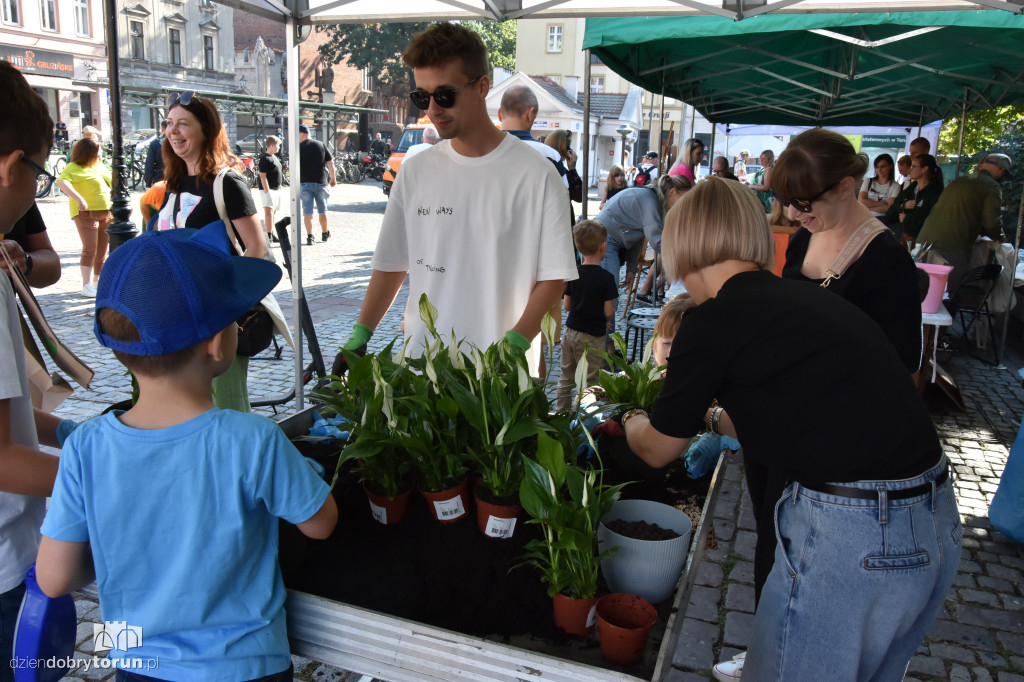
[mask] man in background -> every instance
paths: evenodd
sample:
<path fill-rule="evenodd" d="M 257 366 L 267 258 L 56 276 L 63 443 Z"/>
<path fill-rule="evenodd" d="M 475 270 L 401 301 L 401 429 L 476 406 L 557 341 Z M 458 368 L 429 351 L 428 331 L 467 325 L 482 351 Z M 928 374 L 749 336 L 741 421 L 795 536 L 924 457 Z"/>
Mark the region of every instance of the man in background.
<path fill-rule="evenodd" d="M 144 181 L 147 188 L 152 187 L 154 183 L 163 180 L 164 172 L 164 163 L 162 155 L 162 145 L 166 136 L 167 120 L 160 120 L 160 133 L 149 144 L 146 157 L 144 171 Z"/>

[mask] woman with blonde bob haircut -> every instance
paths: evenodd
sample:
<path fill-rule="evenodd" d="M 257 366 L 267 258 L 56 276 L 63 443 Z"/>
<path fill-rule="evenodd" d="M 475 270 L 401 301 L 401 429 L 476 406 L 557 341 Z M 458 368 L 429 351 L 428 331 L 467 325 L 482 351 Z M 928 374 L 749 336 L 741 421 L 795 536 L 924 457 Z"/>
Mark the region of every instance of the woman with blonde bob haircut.
<path fill-rule="evenodd" d="M 666 216 L 663 255 L 670 273 L 680 277 L 697 305 L 682 318 L 668 355 L 664 387 L 649 417 L 643 410 L 631 409 L 619 416 L 631 450 L 652 467 L 666 467 L 686 452 L 694 435 L 704 430 L 740 439 L 746 461 L 755 461 L 788 482 L 771 518 L 779 530 L 774 562 L 757 607 L 749 649 L 743 662 L 716 665 L 715 678 L 755 680 L 838 680 L 862 682 L 898 682 L 941 608 L 959 566 L 961 528 L 947 463 L 930 417 L 909 374 L 879 327 L 859 308 L 815 284 L 779 278 L 772 273 L 773 241 L 763 211 L 745 187 L 729 180 L 710 178 L 686 194 Z"/>
<path fill-rule="evenodd" d="M 755 263 L 759 268 L 770 270 L 775 262 L 774 241 L 761 206 L 751 191 L 740 183 L 729 183 L 717 178 L 708 178 L 698 184 L 700 200 L 694 198 L 697 192 L 693 190 L 684 195 L 666 217 L 663 235 L 663 258 L 667 275 L 673 280 L 683 279 L 686 275 L 727 260 L 737 260 Z M 694 225 L 702 225 L 702 230 L 689 229 Z"/>

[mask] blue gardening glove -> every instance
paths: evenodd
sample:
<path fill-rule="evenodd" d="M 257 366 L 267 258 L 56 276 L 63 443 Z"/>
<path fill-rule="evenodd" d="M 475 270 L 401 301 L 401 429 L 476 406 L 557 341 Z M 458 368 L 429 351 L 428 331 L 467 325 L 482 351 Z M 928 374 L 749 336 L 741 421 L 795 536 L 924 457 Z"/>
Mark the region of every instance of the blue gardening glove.
<path fill-rule="evenodd" d="M 314 421 L 313 425 L 310 429 L 308 435 L 314 437 L 321 438 L 325 441 L 330 441 L 334 440 L 347 441 L 350 434 L 350 430 L 342 430 L 342 427 L 348 427 L 350 423 L 342 417 L 332 417 L 326 418 L 322 416 L 315 409 L 312 413 Z"/>
<path fill-rule="evenodd" d="M 68 419 L 64 419 L 59 422 L 56 431 L 56 436 L 60 447 L 62 448 L 66 440 L 79 425 L 78 422 Z"/>
<path fill-rule="evenodd" d="M 691 444 L 684 457 L 688 476 L 694 479 L 700 478 L 707 474 L 716 464 L 723 448 L 727 446 L 722 442 L 727 439 L 738 448 L 739 444 L 735 439 L 706 432 Z"/>
<path fill-rule="evenodd" d="M 531 345 L 530 341 L 523 335 L 513 330 L 509 330 L 504 334 L 504 338 L 510 345 L 514 349 L 524 354 L 528 351 Z"/>
<path fill-rule="evenodd" d="M 352 333 L 349 338 L 342 347 L 342 350 L 347 350 L 352 351 L 361 356 L 366 354 L 367 348 L 367 343 L 372 338 L 373 330 L 366 325 L 356 323 L 353 327 Z M 343 352 L 339 351 L 336 356 L 332 365 L 331 373 L 336 376 L 341 376 L 347 372 L 348 368 Z"/>
<path fill-rule="evenodd" d="M 593 447 L 590 445 L 590 441 L 584 435 L 577 448 L 576 454 L 578 458 L 590 459 L 597 454 Z M 596 437 L 593 432 L 600 422 L 596 416 L 592 416 L 583 420 L 582 424 L 585 429 L 590 432 L 592 437 Z M 569 426 L 574 430 L 579 423 L 578 419 L 574 419 Z"/>
<path fill-rule="evenodd" d="M 722 447 L 734 452 L 739 450 L 742 447 L 740 443 L 737 439 L 730 437 L 726 435 L 720 435 L 720 438 Z"/>

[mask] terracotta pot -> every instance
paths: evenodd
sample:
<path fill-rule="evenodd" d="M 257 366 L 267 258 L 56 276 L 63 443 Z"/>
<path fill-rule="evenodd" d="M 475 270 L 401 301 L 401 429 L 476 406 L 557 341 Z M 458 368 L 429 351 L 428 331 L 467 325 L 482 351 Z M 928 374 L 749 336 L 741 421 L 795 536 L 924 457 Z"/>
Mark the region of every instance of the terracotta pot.
<path fill-rule="evenodd" d="M 458 521 L 466 515 L 468 508 L 468 484 L 467 479 L 463 478 L 455 486 L 439 492 L 431 492 L 420 489 L 421 494 L 427 502 L 431 512 L 435 518 L 443 523 L 450 523 Z"/>
<path fill-rule="evenodd" d="M 403 519 L 407 512 L 412 493 L 412 485 L 408 486 L 405 490 L 401 491 L 393 498 L 375 493 L 364 484 L 364 489 L 368 498 L 371 514 L 379 523 L 387 525 L 397 523 Z"/>
<path fill-rule="evenodd" d="M 581 599 L 574 599 L 558 592 L 553 598 L 555 624 L 569 634 L 584 636 L 591 633 L 596 623 L 596 606 L 597 598 Z"/>
<path fill-rule="evenodd" d="M 515 531 L 517 520 L 522 508 L 518 501 L 517 496 L 502 498 L 492 496 L 488 490 L 482 486 L 475 488 L 475 496 L 478 525 L 481 532 L 488 537 L 508 539 L 512 537 Z"/>
<path fill-rule="evenodd" d="M 635 595 L 618 593 L 607 595 L 598 600 L 596 607 L 601 651 L 606 660 L 614 664 L 623 666 L 635 664 L 642 659 L 650 630 L 657 620 L 657 612 L 649 602 Z"/>

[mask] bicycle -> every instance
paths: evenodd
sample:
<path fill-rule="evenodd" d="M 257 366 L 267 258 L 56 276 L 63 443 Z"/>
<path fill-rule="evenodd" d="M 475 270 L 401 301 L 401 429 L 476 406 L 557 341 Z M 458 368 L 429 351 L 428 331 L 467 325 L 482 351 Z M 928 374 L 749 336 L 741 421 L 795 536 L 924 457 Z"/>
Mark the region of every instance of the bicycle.
<path fill-rule="evenodd" d="M 63 155 L 59 153 L 54 153 L 49 156 L 43 168 L 52 174 L 52 178 L 45 175 L 39 175 L 40 179 L 37 185 L 36 199 L 47 197 L 56 186 L 55 178 L 60 176 L 67 162 Z M 59 192 L 59 188 L 55 190 Z"/>

